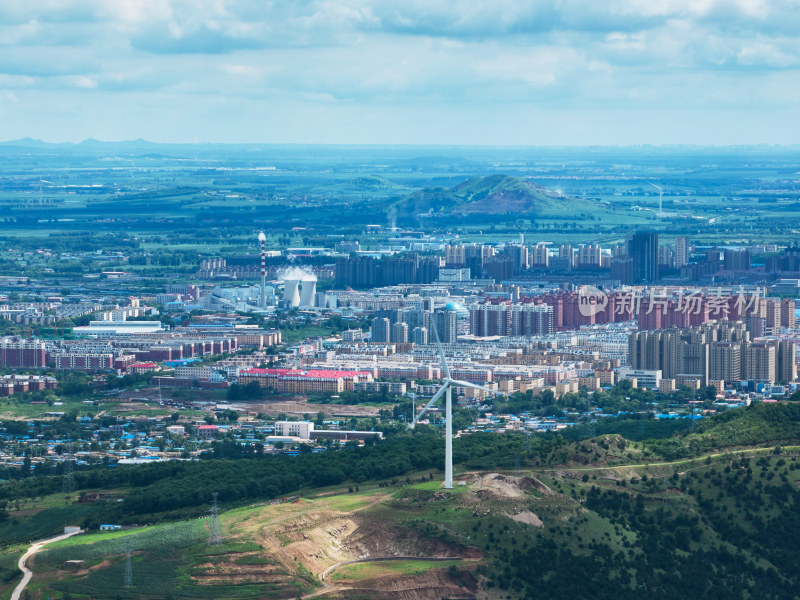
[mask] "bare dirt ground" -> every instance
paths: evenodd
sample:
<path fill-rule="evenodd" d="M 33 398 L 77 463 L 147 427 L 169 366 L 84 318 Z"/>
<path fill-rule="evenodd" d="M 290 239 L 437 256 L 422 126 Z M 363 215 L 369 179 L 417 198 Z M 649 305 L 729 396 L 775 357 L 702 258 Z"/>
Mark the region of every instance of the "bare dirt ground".
<path fill-rule="evenodd" d="M 377 416 L 382 407 L 357 405 L 319 404 L 309 403 L 306 397 L 301 395 L 275 397 L 275 400 L 268 399 L 257 402 L 238 402 L 230 404 L 233 408 L 249 412 L 266 414 L 272 416 L 280 414 L 294 415 L 315 414 L 321 411 L 330 416 L 357 417 L 366 417 Z M 138 410 L 154 407 L 143 402 L 173 401 L 170 390 L 154 388 L 128 389 L 120 391 L 117 395 L 106 398 L 111 401 L 118 401 L 120 405 L 111 410 L 118 412 Z M 225 402 L 225 398 L 204 390 L 192 390 L 193 400 Z M 173 400 L 181 402 L 188 401 L 184 396 Z"/>
<path fill-rule="evenodd" d="M 324 573 L 337 564 L 371 559 L 409 557 L 441 558 L 460 557 L 473 561 L 481 559 L 481 552 L 446 544 L 436 539 L 424 538 L 399 525 L 385 522 L 367 509 L 390 498 L 389 494 L 380 492 L 369 494 L 308 499 L 261 507 L 238 515 L 232 514 L 225 528 L 230 530 L 229 539 L 254 540 L 264 549 L 252 555 L 271 564 L 242 565 L 239 557 L 198 564 L 191 577 L 198 583 L 218 583 L 223 581 L 250 582 L 260 581 L 281 585 L 301 577 L 310 577 L 309 582 L 319 583 Z M 377 578 L 349 581 L 325 582 L 325 587 L 308 596 L 334 598 L 350 590 L 357 590 L 359 596 L 379 598 L 400 597 L 409 600 L 431 600 L 443 597 L 458 598 L 474 598 L 469 588 L 475 582 L 468 570 L 463 577 L 465 583 L 451 580 L 442 570 L 432 567 L 430 572 L 412 576 L 381 572 Z"/>
<path fill-rule="evenodd" d="M 458 478 L 459 480 L 467 482 L 472 490 L 480 496 L 482 491 L 489 492 L 493 495 L 503 498 L 516 499 L 523 498 L 526 489 L 533 488 L 545 495 L 550 495 L 554 493 L 549 487 L 537 479 L 529 476 L 515 476 L 496 473 L 480 474 L 468 473 Z"/>
<path fill-rule="evenodd" d="M 315 415 L 319 412 L 323 412 L 329 416 L 360 417 L 366 417 L 377 416 L 382 408 L 360 405 L 319 404 L 309 403 L 302 397 L 294 397 L 289 400 L 282 400 L 273 402 L 239 403 L 231 405 L 235 408 L 239 408 L 268 415 L 286 414 L 299 415 L 308 414 Z"/>
<path fill-rule="evenodd" d="M 537 527 L 542 527 L 543 523 L 536 514 L 526 510 L 524 510 L 517 513 L 508 515 L 512 520 L 530 525 Z"/>

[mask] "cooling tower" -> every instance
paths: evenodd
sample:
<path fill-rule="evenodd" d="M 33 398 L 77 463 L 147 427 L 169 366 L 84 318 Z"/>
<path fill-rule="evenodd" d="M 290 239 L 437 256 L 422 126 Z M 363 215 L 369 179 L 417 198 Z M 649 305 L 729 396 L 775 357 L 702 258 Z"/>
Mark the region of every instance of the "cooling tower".
<path fill-rule="evenodd" d="M 307 307 L 313 307 L 315 302 L 316 286 L 316 281 L 303 280 L 301 283 L 300 306 Z"/>
<path fill-rule="evenodd" d="M 284 280 L 284 300 L 290 307 L 298 307 L 300 304 L 299 280 Z"/>

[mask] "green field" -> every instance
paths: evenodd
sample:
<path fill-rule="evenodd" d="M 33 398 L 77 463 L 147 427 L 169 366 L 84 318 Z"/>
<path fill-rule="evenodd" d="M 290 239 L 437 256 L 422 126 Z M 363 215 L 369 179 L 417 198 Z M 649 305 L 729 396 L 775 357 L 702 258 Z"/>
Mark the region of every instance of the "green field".
<path fill-rule="evenodd" d="M 434 569 L 445 569 L 451 566 L 458 565 L 461 561 L 456 560 L 448 561 L 397 560 L 390 561 L 370 562 L 341 566 L 328 578 L 331 582 L 344 580 L 361 581 L 367 579 L 373 579 L 385 575 L 400 575 L 413 576 L 420 575 Z"/>
<path fill-rule="evenodd" d="M 216 167 L 185 154 L 186 148 L 163 146 L 156 158 L 150 148 L 127 147 L 111 150 L 112 156 L 51 148 L 0 151 L 0 174 L 6 183 L 0 195 L 4 221 L 0 249 L 20 252 L 48 248 L 53 254 L 35 253 L 17 259 L 3 252 L 2 271 L 52 279 L 77 278 L 109 267 L 150 275 L 168 272 L 185 276 L 195 272 L 202 257 L 258 258 L 253 231 L 265 230 L 270 250 L 294 246 L 332 248 L 341 237 L 358 240 L 366 250 L 388 244 L 392 225 L 430 233 L 458 234 L 460 240 L 494 243 L 518 239 L 524 233 L 527 241 L 580 244 L 589 240 L 608 245 L 621 242 L 633 227 L 656 228 L 667 242 L 677 235 L 688 235 L 694 245 L 792 243 L 800 229 L 800 197 L 795 180 L 797 152 L 791 149 L 595 149 L 589 153 L 579 149 L 440 148 L 438 157 L 418 148 L 319 148 L 307 153 L 290 147 L 207 147 L 204 151 Z M 510 204 L 509 211 L 471 214 L 468 205 L 501 191 L 500 205 L 522 189 L 520 181 L 537 183 L 559 197 L 539 196 L 539 208 Z M 51 184 L 41 191 L 47 207 L 40 208 L 37 169 Z M 663 187 L 664 218 L 658 218 L 658 194 L 651 184 Z M 119 251 L 123 256 L 104 255 L 100 261 L 82 252 Z M 100 185 L 68 193 L 66 185 Z M 132 160 L 148 166 L 127 171 Z M 74 255 L 69 262 L 57 257 L 65 251 Z M 277 167 L 275 171 L 257 170 L 265 164 Z M 492 188 L 504 176 L 513 181 Z"/>

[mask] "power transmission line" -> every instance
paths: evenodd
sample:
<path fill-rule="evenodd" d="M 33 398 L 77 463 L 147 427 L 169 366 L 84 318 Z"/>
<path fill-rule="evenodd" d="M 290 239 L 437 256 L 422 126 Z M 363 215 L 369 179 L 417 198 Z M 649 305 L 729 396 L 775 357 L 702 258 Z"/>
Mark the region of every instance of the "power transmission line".
<path fill-rule="evenodd" d="M 209 526 L 208 545 L 218 545 L 222 539 L 221 529 L 219 521 L 219 509 L 217 501 L 218 493 L 213 491 L 212 496 L 211 518 L 210 519 Z"/>
<path fill-rule="evenodd" d="M 68 456 L 64 463 L 63 476 L 63 482 L 62 489 L 63 493 L 68 494 L 74 492 L 76 488 L 74 474 L 74 469 L 72 459 Z"/>
<path fill-rule="evenodd" d="M 124 540 L 124 551 L 126 556 L 123 583 L 124 587 L 128 588 L 132 588 L 134 584 L 133 582 L 132 561 L 132 551 L 129 539 L 126 537 Z"/>

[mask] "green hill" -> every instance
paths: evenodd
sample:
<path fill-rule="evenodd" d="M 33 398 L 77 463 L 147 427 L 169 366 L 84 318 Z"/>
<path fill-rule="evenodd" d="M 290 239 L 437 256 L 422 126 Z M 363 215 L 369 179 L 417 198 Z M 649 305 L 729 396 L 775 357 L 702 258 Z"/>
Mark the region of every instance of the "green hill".
<path fill-rule="evenodd" d="M 800 579 L 796 573 L 800 519 L 800 404 L 786 403 L 733 410 L 697 425 L 694 433 L 683 432 L 657 440 L 631 441 L 613 433 L 572 441 L 560 436 L 473 434 L 455 440 L 456 489 L 441 489 L 442 440 L 437 431 L 423 427 L 413 435 L 397 435 L 378 445 L 297 456 L 211 460 L 76 472 L 79 489 L 97 491 L 105 483 L 111 501 L 84 505 L 60 493 L 58 477 L 33 477 L 0 485 L 9 504 L 0 539 L 23 541 L 57 532 L 64 524 L 91 524 L 96 531 L 54 544 L 34 558 L 31 597 L 156 598 L 397 598 L 423 600 L 438 598 L 590 598 L 594 600 L 728 598 L 781 600 L 800 597 Z M 27 545 L 20 543 L 0 550 L 0 598 L 20 579 L 14 563 Z M 217 488 L 225 509 L 220 516 L 221 544 L 209 544 L 208 497 Z M 162 524 L 110 533 L 96 533 L 97 522 Z M 132 554 L 133 588 L 124 587 L 126 546 Z M 66 561 L 84 561 L 76 571 Z"/>
<path fill-rule="evenodd" d="M 407 217 L 416 217 L 427 214 L 438 215 L 452 214 L 459 215 L 505 215 L 510 214 L 531 217 L 543 217 L 551 215 L 564 215 L 565 211 L 577 214 L 594 212 L 601 208 L 599 204 L 586 200 L 564 196 L 527 179 L 499 174 L 483 177 L 470 179 L 452 188 L 427 188 L 416 192 L 396 204 L 398 214 Z"/>

